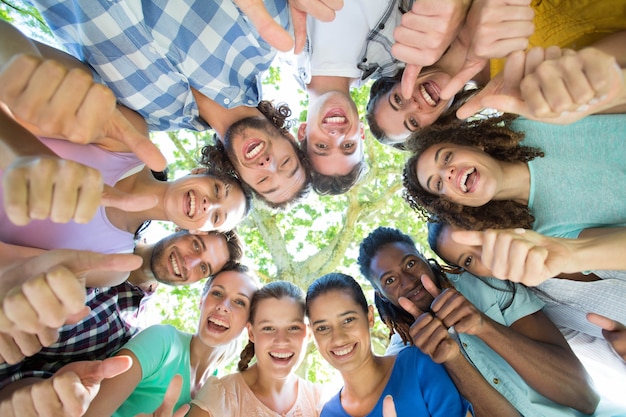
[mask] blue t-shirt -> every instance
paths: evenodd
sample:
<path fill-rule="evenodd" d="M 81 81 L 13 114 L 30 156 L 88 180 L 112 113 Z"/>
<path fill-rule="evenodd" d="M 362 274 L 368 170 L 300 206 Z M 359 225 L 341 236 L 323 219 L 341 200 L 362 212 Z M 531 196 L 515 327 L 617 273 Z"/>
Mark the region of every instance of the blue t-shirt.
<path fill-rule="evenodd" d="M 626 114 L 616 114 L 614 115 L 592 115 L 570 125 L 553 125 L 520 119 L 514 120 L 512 128 L 526 133 L 522 145 L 540 148 L 546 155 L 528 162 L 530 181 L 529 208 L 535 219 L 533 230 L 548 236 L 576 238 L 583 229 L 601 227 L 626 227 L 626 130 Z"/>
<path fill-rule="evenodd" d="M 416 348 L 409 348 L 402 351 L 397 355 L 390 378 L 375 406 L 367 416 L 382 416 L 382 405 L 384 398 L 388 395 L 392 395 L 398 416 L 439 416 L 443 417 L 466 416 L 468 410 L 472 410 L 469 402 L 461 396 L 442 365 L 435 363 L 426 355 Z M 325 404 L 320 417 L 350 417 L 341 406 L 340 392 Z"/>

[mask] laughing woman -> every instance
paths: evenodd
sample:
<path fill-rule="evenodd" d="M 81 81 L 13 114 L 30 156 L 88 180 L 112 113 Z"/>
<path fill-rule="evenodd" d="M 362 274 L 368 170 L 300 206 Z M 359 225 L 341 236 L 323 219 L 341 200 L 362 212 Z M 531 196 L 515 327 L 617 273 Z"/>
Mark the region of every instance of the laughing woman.
<path fill-rule="evenodd" d="M 454 127 L 432 127 L 409 145 L 415 154 L 407 161 L 404 172 L 405 197 L 411 206 L 425 217 L 436 216 L 441 221 L 470 230 L 484 230 L 488 228 L 529 228 L 548 236 L 571 238 L 591 238 L 613 233 L 610 227 L 626 227 L 626 172 L 623 157 L 626 153 L 624 134 L 626 114 L 589 116 L 572 125 L 562 126 L 550 125 L 508 117 L 474 122 Z"/>
<path fill-rule="evenodd" d="M 295 375 L 294 371 L 301 362 L 304 356 L 308 334 L 305 318 L 304 296 L 301 290 L 293 284 L 283 281 L 278 281 L 267 284 L 255 294 L 250 307 L 250 319 L 248 326 L 249 343 L 241 354 L 241 359 L 238 366 L 240 372 L 220 378 L 210 377 L 193 401 L 188 417 L 252 416 L 263 417 L 318 417 L 321 406 L 319 387 Z M 248 367 L 250 361 L 255 355 L 258 361 L 254 364 Z"/>
<path fill-rule="evenodd" d="M 378 416 L 382 414 L 384 398 L 392 394 L 398 415 L 441 416 L 473 416 L 471 405 L 459 393 L 444 368 L 417 349 L 407 349 L 396 356 L 376 356 L 372 351 L 370 331 L 374 323 L 373 308 L 368 305 L 360 285 L 351 277 L 337 272 L 319 278 L 309 286 L 307 293 L 307 313 L 317 346 L 322 356 L 341 373 L 344 383 L 342 390 L 324 405 L 321 417 Z"/>

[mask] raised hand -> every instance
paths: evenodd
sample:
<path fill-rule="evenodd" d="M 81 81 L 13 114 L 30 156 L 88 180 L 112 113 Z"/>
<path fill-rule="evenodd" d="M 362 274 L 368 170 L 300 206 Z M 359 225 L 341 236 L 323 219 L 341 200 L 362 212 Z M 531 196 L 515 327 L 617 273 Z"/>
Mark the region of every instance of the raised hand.
<path fill-rule="evenodd" d="M 132 361 L 128 356 L 117 356 L 101 361 L 85 361 L 70 363 L 62 368 L 51 378 L 40 381 L 15 391 L 10 398 L 0 403 L 0 415 L 7 417 L 79 417 L 85 413 L 91 402 L 99 390 L 101 380 L 114 377 L 130 368 Z"/>
<path fill-rule="evenodd" d="M 439 320 L 448 328 L 454 328 L 458 333 L 473 334 L 478 334 L 482 330 L 484 323 L 483 316 L 481 312 L 461 294 L 453 288 L 448 288 L 436 296 L 431 306 L 431 309 Z M 429 291 L 436 288 L 433 282 L 428 278 L 422 280 L 425 288 Z"/>
<path fill-rule="evenodd" d="M 386 395 L 383 401 L 383 409 L 382 411 L 383 417 L 397 417 L 397 415 L 393 398 L 391 395 Z"/>
<path fill-rule="evenodd" d="M 420 0 L 415 2 L 410 10 L 402 16 L 401 24 L 394 31 L 395 43 L 392 48 L 393 55 L 398 59 L 407 63 L 402 80 L 402 95 L 406 98 L 410 98 L 414 89 L 415 79 L 423 67 L 434 64 L 441 56 L 456 36 L 467 11 L 467 2 L 455 0 Z"/>
<path fill-rule="evenodd" d="M 18 260 L 1 272 L 2 290 L 0 294 L 0 333 L 5 334 L 0 343 L 0 356 L 10 363 L 15 363 L 23 358 L 19 356 L 31 356 L 44 346 L 48 346 L 55 342 L 58 335 L 57 330 L 64 324 L 82 319 L 90 311 L 85 305 L 85 283 L 82 275 L 90 271 L 128 271 L 138 268 L 142 261 L 140 257 L 128 254 L 105 255 L 93 252 L 66 250 L 52 250 L 35 257 Z"/>
<path fill-rule="evenodd" d="M 183 381 L 181 375 L 177 374 L 172 379 L 165 394 L 163 402 L 160 407 L 150 414 L 144 413 L 138 415 L 135 417 L 184 417 L 191 407 L 187 403 L 174 412 L 174 407 L 179 399 L 182 388 Z"/>
<path fill-rule="evenodd" d="M 440 95 L 442 99 L 450 99 L 469 81 L 487 65 L 490 58 L 503 58 L 516 51 L 524 51 L 528 45 L 528 38 L 534 31 L 534 12 L 530 5 L 530 0 L 476 0 L 473 1 L 463 28 L 460 33 L 458 41 L 465 46 L 467 52 L 462 67 L 442 90 Z"/>
<path fill-rule="evenodd" d="M 103 85 L 94 82 L 92 76 L 81 69 L 69 69 L 57 61 L 44 59 L 37 56 L 21 54 L 16 56 L 0 70 L 0 102 L 4 103 L 17 119 L 35 128 L 39 135 L 63 138 L 75 143 L 93 143 L 104 138 L 108 138 L 122 143 L 153 170 L 160 171 L 166 167 L 166 159 L 147 135 L 139 132 L 116 107 L 116 99 L 112 91 Z"/>
<path fill-rule="evenodd" d="M 410 329 L 410 334 L 413 340 L 414 345 L 419 348 L 422 352 L 429 355 L 434 362 L 443 363 L 456 358 L 460 352 L 457 343 L 453 340 L 448 332 L 448 329 L 439 318 L 428 312 L 423 312 L 408 299 L 401 296 L 398 300 L 401 307 L 416 319 Z M 441 293 L 428 276 L 422 275 L 421 279 L 425 289 L 435 298 Z"/>
<path fill-rule="evenodd" d="M 626 326 L 623 324 L 616 321 L 595 313 L 588 313 L 587 316 L 588 321 L 602 328 L 602 333 L 604 337 L 611 345 L 617 354 L 622 357 L 623 360 L 626 361 Z"/>
<path fill-rule="evenodd" d="M 247 15 L 263 39 L 272 46 L 281 51 L 286 52 L 294 49 L 294 41 L 289 32 L 279 25 L 266 10 L 262 0 L 233 0 L 243 13 Z M 294 30 L 295 42 L 295 54 L 301 52 L 306 40 L 306 16 L 308 14 L 322 21 L 332 21 L 335 16 L 335 12 L 339 10 L 343 7 L 343 0 L 290 0 L 289 2 Z"/>
<path fill-rule="evenodd" d="M 3 179 L 4 209 L 9 219 L 16 225 L 26 225 L 32 220 L 49 219 L 57 223 L 66 223 L 72 220 L 78 223 L 86 223 L 92 219 L 100 205 L 111 206 L 127 211 L 142 211 L 155 206 L 158 201 L 157 196 L 147 196 L 135 197 L 124 194 L 104 185 L 100 171 L 73 161 L 66 160 L 50 155 L 22 157 L 15 159 L 4 172 Z"/>
<path fill-rule="evenodd" d="M 556 47 L 545 48 L 534 48 L 527 52 L 517 52 L 510 55 L 502 72 L 488 83 L 485 88 L 457 111 L 458 118 L 467 118 L 484 108 L 493 108 L 503 112 L 518 114 L 530 119 L 557 124 L 567 124 L 610 107 L 612 102 L 623 94 L 624 88 L 623 73 L 612 56 L 592 47 L 578 51 L 562 50 Z"/>

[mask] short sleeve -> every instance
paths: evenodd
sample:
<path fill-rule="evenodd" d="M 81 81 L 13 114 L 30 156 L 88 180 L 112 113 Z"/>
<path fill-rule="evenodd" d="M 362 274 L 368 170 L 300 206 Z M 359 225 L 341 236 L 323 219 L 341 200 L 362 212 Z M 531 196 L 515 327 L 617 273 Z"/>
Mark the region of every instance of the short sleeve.
<path fill-rule="evenodd" d="M 222 381 L 218 377 L 210 376 L 192 401 L 191 404 L 196 406 L 216 417 L 220 416 L 235 415 L 236 413 L 232 408 L 233 404 Z"/>

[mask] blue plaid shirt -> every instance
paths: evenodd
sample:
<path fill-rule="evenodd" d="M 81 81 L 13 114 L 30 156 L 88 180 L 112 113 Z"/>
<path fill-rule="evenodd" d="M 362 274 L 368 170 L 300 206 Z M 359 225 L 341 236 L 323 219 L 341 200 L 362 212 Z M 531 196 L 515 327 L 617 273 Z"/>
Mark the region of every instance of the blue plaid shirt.
<path fill-rule="evenodd" d="M 62 367 L 70 362 L 92 360 L 102 360 L 110 356 L 122 347 L 139 329 L 139 319 L 147 301 L 150 297 L 141 289 L 126 282 L 118 286 L 106 288 L 91 288 L 87 290 L 86 305 L 91 308 L 91 312 L 86 318 L 74 325 L 66 325 L 61 328 L 57 342 L 15 365 L 0 364 L 0 389 L 13 382 L 30 377 L 47 378 L 51 376 Z"/>
<path fill-rule="evenodd" d="M 269 68 L 277 51 L 262 39 L 247 17 L 229 0 L 149 0 L 29 0 L 39 10 L 60 42 L 71 54 L 90 65 L 95 72 L 94 76 L 113 90 L 121 103 L 139 112 L 146 120 L 152 130 L 188 129 L 203 130 L 209 126 L 199 117 L 199 112 L 191 91 L 191 86 L 224 107 L 256 106 L 261 98 L 261 73 Z M 265 7 L 280 25 L 290 30 L 291 26 L 287 0 L 265 0 Z"/>

